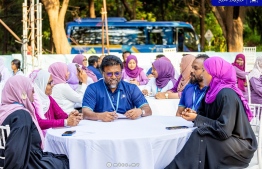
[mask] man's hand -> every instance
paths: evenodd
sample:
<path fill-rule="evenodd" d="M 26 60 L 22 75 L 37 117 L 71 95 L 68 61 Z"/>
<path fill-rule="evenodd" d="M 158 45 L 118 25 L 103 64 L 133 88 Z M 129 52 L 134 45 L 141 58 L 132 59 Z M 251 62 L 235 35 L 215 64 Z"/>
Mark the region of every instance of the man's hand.
<path fill-rule="evenodd" d="M 125 115 L 126 117 L 133 120 L 138 118 L 141 117 L 142 111 L 139 107 L 138 109 L 134 108 L 136 109 L 132 109 L 126 112 Z"/>
<path fill-rule="evenodd" d="M 156 92 L 155 98 L 158 99 L 166 99 L 165 94 L 165 92 L 158 92 L 157 94 Z"/>
<path fill-rule="evenodd" d="M 103 113 L 99 113 L 99 119 L 104 122 L 110 122 L 115 120 L 115 118 L 116 120 L 118 116 L 117 115 L 115 112 L 105 112 Z"/>

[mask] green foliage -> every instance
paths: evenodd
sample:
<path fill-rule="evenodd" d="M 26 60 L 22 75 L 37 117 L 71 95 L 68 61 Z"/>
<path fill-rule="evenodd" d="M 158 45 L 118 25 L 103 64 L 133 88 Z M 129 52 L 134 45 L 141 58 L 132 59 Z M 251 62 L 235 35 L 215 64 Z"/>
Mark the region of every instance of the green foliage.
<path fill-rule="evenodd" d="M 208 31 L 206 30 L 210 29 L 213 35 L 213 37 L 211 41 L 211 45 L 209 46 L 208 42 L 206 41 L 205 49 L 203 50 L 208 51 L 225 52 L 226 50 L 226 41 L 223 35 L 223 34 L 222 30 L 213 13 L 211 12 L 210 12 L 206 14 L 205 23 L 205 30 Z M 196 26 L 197 32 L 200 32 L 200 25 L 198 24 L 197 28 Z"/>

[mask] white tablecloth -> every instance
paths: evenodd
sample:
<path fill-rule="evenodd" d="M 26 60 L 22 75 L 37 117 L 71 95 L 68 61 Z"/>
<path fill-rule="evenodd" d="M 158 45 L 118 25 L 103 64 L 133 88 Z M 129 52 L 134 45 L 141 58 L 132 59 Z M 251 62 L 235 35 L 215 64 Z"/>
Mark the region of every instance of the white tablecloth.
<path fill-rule="evenodd" d="M 159 116 L 150 116 L 135 120 L 123 119 L 119 119 L 112 122 L 103 122 L 86 120 L 82 120 L 78 126 L 70 128 L 50 129 L 47 132 L 45 142 L 45 151 L 56 153 L 66 154 L 70 161 L 70 169 L 106 169 L 110 168 L 119 169 L 161 169 L 168 165 L 182 148 L 188 139 L 193 129 L 194 128 L 173 130 L 167 130 L 164 128 L 168 126 L 183 125 L 192 126 L 193 124 L 179 117 Z M 68 130 L 76 130 L 76 133 L 72 136 L 61 136 L 63 132 Z"/>
<path fill-rule="evenodd" d="M 177 113 L 178 106 L 180 99 L 156 99 L 153 97 L 146 97 L 147 100 L 150 106 L 152 111 L 152 115 L 170 116 L 176 116 L 176 111 Z"/>

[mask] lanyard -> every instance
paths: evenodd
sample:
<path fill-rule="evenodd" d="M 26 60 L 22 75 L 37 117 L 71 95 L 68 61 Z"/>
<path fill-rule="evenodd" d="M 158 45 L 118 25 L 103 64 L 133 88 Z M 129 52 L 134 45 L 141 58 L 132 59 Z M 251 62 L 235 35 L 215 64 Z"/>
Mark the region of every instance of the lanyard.
<path fill-rule="evenodd" d="M 160 88 L 156 87 L 156 93 L 161 92 L 162 88 Z"/>
<path fill-rule="evenodd" d="M 206 91 L 206 88 L 205 90 L 198 99 L 196 103 L 195 104 L 196 97 L 196 93 L 197 85 L 194 90 L 193 97 L 193 104 L 192 109 L 196 111 L 195 108 L 197 106 L 204 96 Z"/>
<path fill-rule="evenodd" d="M 104 85 L 105 89 L 107 93 L 107 95 L 112 107 L 116 113 L 117 113 L 119 102 L 120 94 L 120 90 L 118 90 L 117 102 L 116 109 L 114 106 L 111 98 L 109 94 L 105 85 L 104 83 Z"/>

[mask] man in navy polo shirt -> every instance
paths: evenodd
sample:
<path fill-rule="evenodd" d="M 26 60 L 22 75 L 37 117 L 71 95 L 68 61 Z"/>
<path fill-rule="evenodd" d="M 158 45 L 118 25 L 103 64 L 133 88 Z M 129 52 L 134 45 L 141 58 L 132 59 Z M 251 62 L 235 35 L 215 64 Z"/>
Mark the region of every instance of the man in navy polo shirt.
<path fill-rule="evenodd" d="M 102 79 L 103 78 L 102 75 L 99 70 L 99 57 L 94 55 L 92 57 L 91 55 L 88 59 L 88 62 L 89 66 L 87 68 L 93 72 L 96 76 L 98 80 Z"/>
<path fill-rule="evenodd" d="M 100 68 L 101 68 L 104 79 L 92 84 L 88 86 L 85 92 L 83 99 L 82 108 L 84 119 L 99 120 L 106 122 L 114 121 L 118 117 L 118 113 L 123 115 L 130 119 L 138 119 L 136 118 L 152 115 L 151 109 L 144 96 L 137 86 L 126 82 L 121 80 L 123 65 L 121 60 L 117 56 L 109 55 L 103 58 Z"/>
<path fill-rule="evenodd" d="M 197 111 L 202 99 L 204 98 L 207 88 L 208 87 L 205 87 L 203 82 L 203 78 L 201 75 L 204 70 L 203 69 L 203 64 L 206 59 L 209 58 L 208 55 L 204 54 L 199 54 L 193 62 L 192 64 L 191 75 L 190 83 L 185 87 L 182 93 L 179 104 L 178 109 L 176 114 L 177 116 L 181 116 L 181 114 L 186 108 L 190 108 L 196 111 Z"/>

